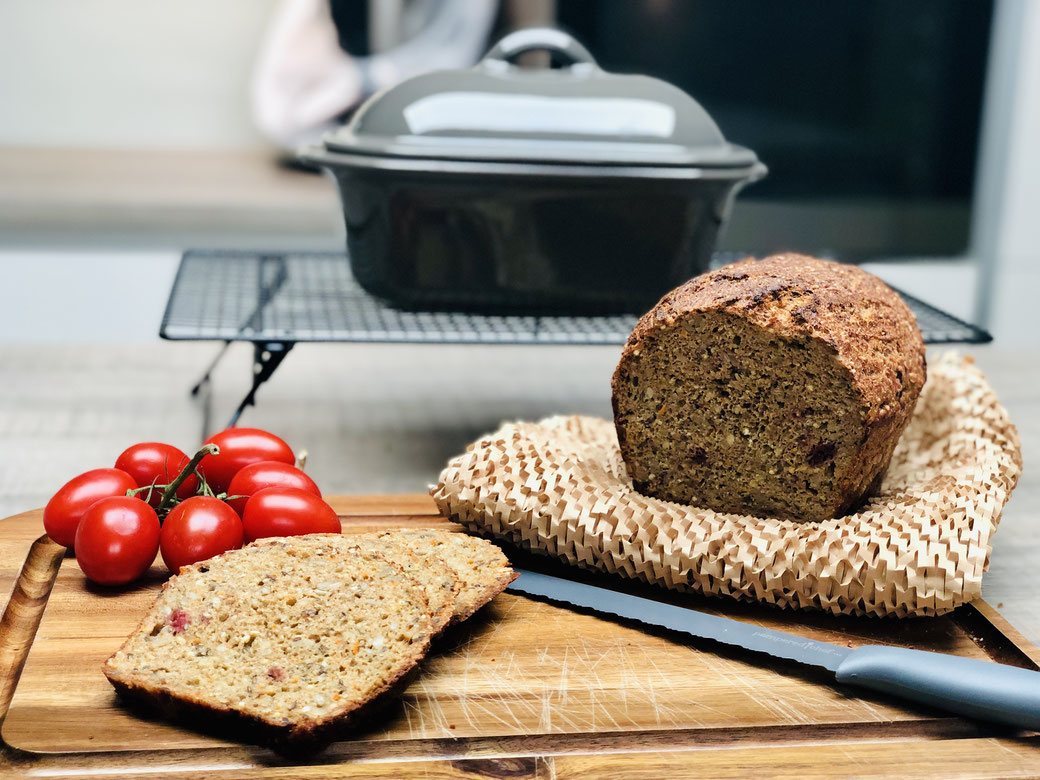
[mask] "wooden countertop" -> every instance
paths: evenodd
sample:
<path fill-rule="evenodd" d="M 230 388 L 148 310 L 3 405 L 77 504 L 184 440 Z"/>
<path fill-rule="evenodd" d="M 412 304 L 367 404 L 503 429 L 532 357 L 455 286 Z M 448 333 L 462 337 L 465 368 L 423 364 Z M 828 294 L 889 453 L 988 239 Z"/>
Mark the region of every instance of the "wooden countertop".
<path fill-rule="evenodd" d="M 297 171 L 280 166 L 271 152 L 190 150 L 100 150 L 5 148 L 0 149 L 0 233 L 6 242 L 73 239 L 79 244 L 116 235 L 124 242 L 138 236 L 152 243 L 207 246 L 249 242 L 253 247 L 273 238 L 293 237 L 296 245 L 300 240 L 339 245 L 343 222 L 334 183 L 321 175 Z"/>

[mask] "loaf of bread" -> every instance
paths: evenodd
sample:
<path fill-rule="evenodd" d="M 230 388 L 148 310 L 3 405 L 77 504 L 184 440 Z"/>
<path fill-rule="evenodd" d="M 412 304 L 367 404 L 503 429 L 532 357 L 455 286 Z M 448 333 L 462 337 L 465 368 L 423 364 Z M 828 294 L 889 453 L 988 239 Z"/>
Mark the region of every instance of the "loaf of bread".
<path fill-rule="evenodd" d="M 157 706 L 175 716 L 220 721 L 244 739 L 278 748 L 319 744 L 350 724 L 355 713 L 396 686 L 426 653 L 432 636 L 431 610 L 423 589 L 397 565 L 380 556 L 355 548 L 346 555 L 340 543 L 300 543 L 294 538 L 281 538 L 230 552 L 185 568 L 168 582 L 139 627 L 103 667 L 105 675 L 122 695 Z"/>
<path fill-rule="evenodd" d="M 857 504 L 879 480 L 906 425 L 925 380 L 925 349 L 916 321 L 900 297 L 876 277 L 855 267 L 792 254 L 736 263 L 695 278 L 664 296 L 637 324 L 627 342 L 613 378 L 613 409 L 620 449 L 636 489 L 651 496 L 723 512 L 810 521 L 839 517 Z"/>

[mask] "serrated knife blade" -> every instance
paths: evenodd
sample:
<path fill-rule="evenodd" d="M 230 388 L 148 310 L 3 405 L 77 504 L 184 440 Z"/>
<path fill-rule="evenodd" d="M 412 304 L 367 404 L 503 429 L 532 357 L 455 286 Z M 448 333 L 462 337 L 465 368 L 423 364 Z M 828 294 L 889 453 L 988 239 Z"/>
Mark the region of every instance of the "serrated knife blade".
<path fill-rule="evenodd" d="M 635 621 L 783 659 L 823 668 L 833 673 L 837 682 L 871 689 L 971 717 L 1030 730 L 1040 730 L 1040 672 L 946 654 L 881 645 L 870 645 L 848 648 L 649 599 L 546 574 L 519 569 L 519 577 L 506 588 L 511 592 L 537 597 Z"/>
<path fill-rule="evenodd" d="M 521 570 L 520 577 L 508 586 L 508 590 L 542 597 L 676 631 L 746 649 L 835 671 L 852 650 L 831 644 L 696 611 L 536 572 Z"/>

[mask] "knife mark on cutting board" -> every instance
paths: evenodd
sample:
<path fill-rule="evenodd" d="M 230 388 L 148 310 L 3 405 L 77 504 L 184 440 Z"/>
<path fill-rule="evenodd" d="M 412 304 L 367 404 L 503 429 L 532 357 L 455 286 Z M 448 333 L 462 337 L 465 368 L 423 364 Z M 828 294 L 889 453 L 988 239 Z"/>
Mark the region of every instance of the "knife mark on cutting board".
<path fill-rule="evenodd" d="M 861 700 L 848 701 L 835 689 L 824 686 L 807 687 L 786 669 L 765 670 L 740 656 L 714 655 L 670 637 L 613 624 L 527 599 L 508 596 L 492 604 L 484 622 L 445 638 L 443 649 L 427 658 L 422 676 L 405 693 L 406 705 L 397 726 L 412 738 L 454 738 L 492 733 L 504 735 L 618 731 L 645 728 L 712 728 L 736 722 L 743 725 L 780 721 L 786 725 L 810 724 L 856 714 L 858 720 L 882 721 L 892 716 L 887 707 Z"/>

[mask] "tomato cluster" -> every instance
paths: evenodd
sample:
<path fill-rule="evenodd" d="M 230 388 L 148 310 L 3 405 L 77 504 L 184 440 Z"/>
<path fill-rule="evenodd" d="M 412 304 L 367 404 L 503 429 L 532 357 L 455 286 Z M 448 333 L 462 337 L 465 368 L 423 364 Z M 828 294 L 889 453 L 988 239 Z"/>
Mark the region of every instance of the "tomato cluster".
<path fill-rule="evenodd" d="M 284 440 L 261 429 L 229 428 L 210 437 L 192 458 L 169 444 L 150 442 L 134 444 L 117 457 L 114 468 L 93 469 L 70 480 L 49 501 L 42 516 L 46 532 L 56 543 L 72 548 L 86 578 L 103 585 L 123 585 L 141 577 L 159 553 L 171 572 L 263 537 L 341 531 L 341 524 L 334 510 L 323 500 L 317 484 L 295 465 L 295 454 Z"/>

